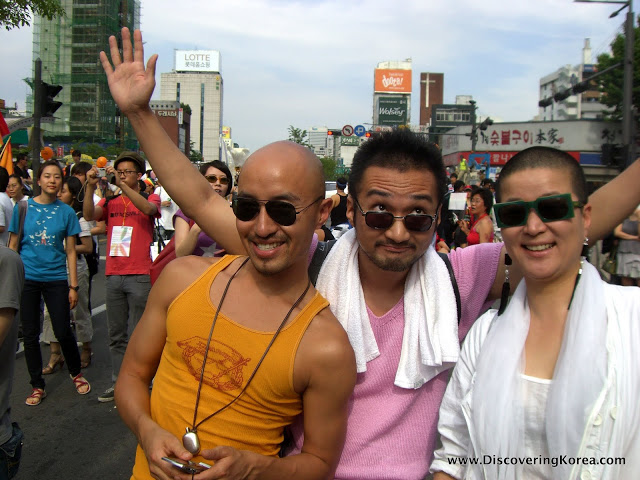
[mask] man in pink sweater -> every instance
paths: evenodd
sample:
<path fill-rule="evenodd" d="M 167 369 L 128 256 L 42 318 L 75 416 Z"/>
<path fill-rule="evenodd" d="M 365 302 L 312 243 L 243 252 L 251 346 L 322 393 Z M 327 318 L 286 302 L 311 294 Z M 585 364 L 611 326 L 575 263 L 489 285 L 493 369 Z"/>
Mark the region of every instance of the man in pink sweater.
<path fill-rule="evenodd" d="M 454 365 L 461 340 L 488 303 L 499 297 L 504 278 L 504 249 L 501 244 L 483 244 L 452 252 L 448 257 L 459 293 L 461 310 L 457 311 L 452 282 L 445 264 L 431 248 L 435 227 L 440 218 L 442 199 L 447 190 L 447 181 L 440 151 L 418 136 L 403 129 L 371 139 L 361 146 L 354 159 L 350 176 L 347 215 L 354 228 L 335 244 L 318 276 L 318 289 L 331 303 L 331 309 L 346 329 L 358 360 L 358 377 L 351 403 L 346 442 L 336 475 L 336 479 L 422 479 L 426 476 L 436 443 L 438 410 L 445 390 L 449 369 Z M 214 192 L 167 136 L 148 106 L 153 89 L 156 57 L 152 56 L 145 68 L 141 37 L 137 31 L 135 57 L 129 45 L 123 45 L 124 59 L 109 76 L 110 86 L 116 82 L 127 85 L 128 104 L 119 106 L 128 116 L 153 168 L 172 198 L 203 230 L 229 253 L 244 253 L 233 214 L 226 201 Z M 626 172 L 590 197 L 593 206 L 590 237 L 592 241 L 607 234 L 640 203 L 640 193 L 634 183 L 640 174 L 640 162 L 636 161 Z M 317 249 L 326 249 L 326 245 L 315 241 L 309 251 L 310 262 Z M 520 278 L 515 265 L 510 270 L 512 289 Z M 294 433 L 295 445 L 303 444 L 297 428 Z M 102 55 L 103 64 L 110 72 L 107 57 Z M 628 198 L 617 197 L 620 191 L 628 192 Z M 265 203 L 267 214 L 273 206 Z"/>

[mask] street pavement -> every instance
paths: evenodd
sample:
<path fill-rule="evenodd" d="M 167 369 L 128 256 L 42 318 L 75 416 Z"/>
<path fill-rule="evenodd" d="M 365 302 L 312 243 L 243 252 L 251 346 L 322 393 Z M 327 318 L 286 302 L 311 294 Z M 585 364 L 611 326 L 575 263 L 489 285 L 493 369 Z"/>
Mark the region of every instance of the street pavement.
<path fill-rule="evenodd" d="M 89 395 L 77 395 L 66 366 L 53 374 L 45 376 L 47 396 L 39 406 L 26 406 L 25 399 L 32 392 L 23 352 L 17 354 L 15 373 L 11 398 L 12 420 L 18 422 L 25 435 L 21 464 L 16 480 L 80 479 L 130 479 L 135 456 L 136 438 L 120 419 L 114 402 L 99 403 L 97 397 L 111 386 L 111 368 L 108 345 L 108 337 L 104 302 L 105 296 L 104 257 L 102 258 L 99 273 L 93 278 L 92 299 L 94 336 L 92 365 L 82 371 L 93 387 Z M 49 346 L 41 343 L 43 361 L 45 365 L 49 357 Z M 100 247 L 104 256 L 104 243 Z"/>

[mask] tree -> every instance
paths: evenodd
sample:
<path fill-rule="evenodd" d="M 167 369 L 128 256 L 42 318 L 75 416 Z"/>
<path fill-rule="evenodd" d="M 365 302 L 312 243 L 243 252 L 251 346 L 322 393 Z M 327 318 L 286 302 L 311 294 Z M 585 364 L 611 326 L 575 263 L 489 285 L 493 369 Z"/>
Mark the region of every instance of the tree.
<path fill-rule="evenodd" d="M 608 119 L 618 121 L 622 120 L 623 83 L 624 73 L 622 65 L 599 77 L 595 80 L 598 84 L 599 90 L 603 93 L 600 102 L 612 108 L 611 112 L 607 115 Z M 605 53 L 598 56 L 597 70 L 601 71 L 620 62 L 624 63 L 625 43 L 625 34 L 618 34 L 611 44 L 611 53 Z M 634 61 L 633 84 L 632 103 L 636 110 L 640 112 L 640 27 L 634 27 Z"/>
<path fill-rule="evenodd" d="M 308 148 L 312 148 L 307 139 L 308 134 L 306 130 L 299 129 L 294 127 L 291 124 L 288 128 L 289 136 L 288 140 L 304 146 Z"/>
<path fill-rule="evenodd" d="M 6 30 L 30 25 L 32 14 L 36 14 L 51 20 L 56 17 L 65 15 L 65 12 L 61 5 L 60 0 L 28 0 L 6 1 L 4 0 L 0 2 L 0 26 L 4 26 Z"/>
<path fill-rule="evenodd" d="M 200 151 L 196 150 L 195 147 L 195 142 L 191 140 L 190 144 L 190 148 L 189 159 L 192 163 L 199 163 L 204 161 L 203 157 Z"/>
<path fill-rule="evenodd" d="M 322 162 L 325 179 L 327 181 L 331 181 L 337 179 L 336 169 L 337 165 L 337 161 L 331 157 L 321 157 L 320 160 Z"/>

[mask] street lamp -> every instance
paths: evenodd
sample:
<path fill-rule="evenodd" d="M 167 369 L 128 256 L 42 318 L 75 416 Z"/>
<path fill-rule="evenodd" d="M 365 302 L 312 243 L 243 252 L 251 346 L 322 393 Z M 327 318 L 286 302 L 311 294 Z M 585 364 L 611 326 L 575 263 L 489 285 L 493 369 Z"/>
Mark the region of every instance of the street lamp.
<path fill-rule="evenodd" d="M 625 44 L 624 63 L 623 90 L 623 118 L 622 141 L 625 153 L 625 166 L 629 166 L 635 158 L 635 141 L 633 133 L 634 129 L 633 102 L 632 96 L 633 86 L 633 68 L 634 46 L 634 17 L 632 5 L 632 1 L 612 0 L 573 0 L 577 3 L 593 3 L 616 4 L 624 5 L 608 17 L 613 18 L 619 14 L 624 8 L 628 8 L 625 25 Z"/>

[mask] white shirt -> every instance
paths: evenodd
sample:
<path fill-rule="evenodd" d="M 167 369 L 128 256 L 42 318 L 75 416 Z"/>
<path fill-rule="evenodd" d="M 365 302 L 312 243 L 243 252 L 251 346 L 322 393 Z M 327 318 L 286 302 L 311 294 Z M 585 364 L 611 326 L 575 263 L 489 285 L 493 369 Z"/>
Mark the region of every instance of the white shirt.
<path fill-rule="evenodd" d="M 13 212 L 13 205 L 10 198 L 5 192 L 0 192 L 0 226 L 4 227 L 4 231 L 0 235 L 0 244 L 6 246 L 8 245 L 9 235 L 9 228 Z"/>
<path fill-rule="evenodd" d="M 177 205 L 171 198 L 164 188 L 165 187 L 161 187 L 156 189 L 155 193 L 160 196 L 160 202 L 171 201 L 171 205 L 166 207 L 161 205 L 161 216 L 160 223 L 162 227 L 166 230 L 174 230 L 173 222 L 173 218 L 178 209 Z"/>
<path fill-rule="evenodd" d="M 607 377 L 597 403 L 587 415 L 578 456 L 605 460 L 605 464 L 576 465 L 572 478 L 584 480 L 598 479 L 611 480 L 635 480 L 640 469 L 640 410 L 637 405 L 640 394 L 640 357 L 638 353 L 640 338 L 640 288 L 603 284 L 607 313 Z M 492 322 L 496 311 L 490 310 L 478 319 L 468 334 L 461 350 L 460 358 L 449 383 L 441 405 L 438 427 L 443 445 L 436 453 L 430 471 L 442 471 L 458 479 L 475 479 L 479 477 L 470 468 L 449 462 L 454 457 L 482 458 L 478 441 L 480 437 L 479 432 L 474 432 L 471 421 L 474 386 L 476 375 L 476 361 Z M 606 464 L 607 459 L 625 457 L 625 465 Z"/>

